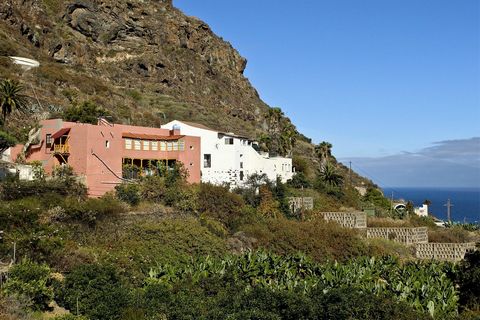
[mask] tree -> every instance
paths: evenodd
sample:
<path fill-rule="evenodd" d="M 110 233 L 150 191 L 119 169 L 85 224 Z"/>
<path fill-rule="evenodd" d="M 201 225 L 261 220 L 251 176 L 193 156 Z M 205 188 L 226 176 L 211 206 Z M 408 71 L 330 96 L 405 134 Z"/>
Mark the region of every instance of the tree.
<path fill-rule="evenodd" d="M 27 107 L 27 96 L 23 95 L 22 92 L 24 88 L 17 82 L 9 79 L 5 79 L 0 84 L 0 104 L 2 113 L 3 121 L 4 126 L 7 118 L 15 109 L 21 111 L 25 111 Z"/>
<path fill-rule="evenodd" d="M 425 200 L 424 200 L 423 204 L 429 206 L 433 203 L 428 199 L 427 199 Z"/>
<path fill-rule="evenodd" d="M 108 112 L 94 103 L 89 101 L 86 101 L 81 104 L 72 106 L 66 109 L 63 113 L 62 118 L 67 121 L 84 123 L 97 124 L 99 117 L 104 116 L 109 116 Z"/>
<path fill-rule="evenodd" d="M 466 253 L 464 260 L 461 263 L 458 269 L 456 282 L 459 287 L 459 301 L 462 309 L 469 309 L 473 311 L 480 311 L 480 285 L 479 287 L 480 279 L 480 250 Z"/>
<path fill-rule="evenodd" d="M 328 142 L 324 141 L 314 147 L 316 156 L 320 159 L 320 164 L 321 168 L 325 167 L 325 166 L 327 162 L 332 156 L 331 150 L 332 148 L 332 144 Z"/>
<path fill-rule="evenodd" d="M 327 186 L 334 187 L 340 187 L 343 182 L 343 178 L 337 171 L 334 165 L 329 162 L 327 162 L 322 168 L 321 173 L 320 171 L 320 176 L 322 180 Z"/>
<path fill-rule="evenodd" d="M 49 304 L 53 297 L 53 290 L 50 285 L 51 284 L 50 271 L 49 267 L 45 264 L 38 264 L 30 260 L 25 259 L 11 269 L 9 273 L 9 277 L 4 288 L 5 293 L 9 295 L 26 297 L 32 304 L 31 308 L 35 310 L 49 310 Z"/>
<path fill-rule="evenodd" d="M 17 141 L 16 140 L 14 137 L 5 132 L 1 131 L 0 132 L 0 154 L 1 154 L 6 150 L 11 147 L 15 146 Z"/>
<path fill-rule="evenodd" d="M 267 127 L 267 134 L 263 134 L 259 139 L 263 147 L 273 154 L 290 155 L 294 146 L 295 145 L 298 133 L 295 127 L 291 122 L 278 107 L 270 108 L 265 116 L 265 119 Z"/>

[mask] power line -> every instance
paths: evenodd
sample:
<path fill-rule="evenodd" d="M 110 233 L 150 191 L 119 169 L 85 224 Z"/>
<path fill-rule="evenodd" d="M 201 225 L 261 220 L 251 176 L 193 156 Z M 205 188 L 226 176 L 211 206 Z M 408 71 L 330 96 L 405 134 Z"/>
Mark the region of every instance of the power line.
<path fill-rule="evenodd" d="M 364 169 L 360 168 L 357 164 L 352 165 L 354 163 L 350 161 L 350 166 L 354 165 L 353 166 L 355 170 L 360 172 L 368 178 L 373 181 L 376 181 L 385 186 L 383 187 L 389 189 L 393 192 L 398 193 L 396 194 L 402 193 L 397 190 L 393 189 L 395 188 L 390 187 L 381 180 L 375 177 L 369 173 Z"/>

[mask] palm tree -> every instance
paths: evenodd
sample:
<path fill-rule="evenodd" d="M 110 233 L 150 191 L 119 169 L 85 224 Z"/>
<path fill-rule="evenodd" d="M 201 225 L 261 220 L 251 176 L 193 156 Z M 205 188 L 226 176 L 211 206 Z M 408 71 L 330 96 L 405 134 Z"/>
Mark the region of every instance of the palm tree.
<path fill-rule="evenodd" d="M 3 125 L 5 125 L 7 116 L 9 115 L 16 109 L 20 111 L 25 111 L 27 104 L 27 97 L 21 93 L 23 90 L 23 86 L 16 81 L 7 79 L 0 82 L 0 102 L 1 110 L 3 118 Z"/>
<path fill-rule="evenodd" d="M 324 183 L 329 186 L 333 187 L 337 187 L 341 185 L 343 182 L 343 178 L 337 171 L 334 165 L 333 166 L 330 162 L 326 162 L 326 164 L 322 167 L 322 171 L 320 172 L 320 176 Z"/>
<path fill-rule="evenodd" d="M 328 142 L 324 141 L 319 144 L 315 146 L 315 153 L 320 160 L 321 169 L 325 167 L 327 162 L 332 155 L 331 151 L 332 147 L 332 144 Z"/>

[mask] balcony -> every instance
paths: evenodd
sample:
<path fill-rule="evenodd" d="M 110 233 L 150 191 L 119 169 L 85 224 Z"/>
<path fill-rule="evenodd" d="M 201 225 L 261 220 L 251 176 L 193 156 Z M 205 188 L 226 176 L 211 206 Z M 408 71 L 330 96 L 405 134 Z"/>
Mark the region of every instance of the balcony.
<path fill-rule="evenodd" d="M 66 154 L 70 154 L 70 146 L 67 144 L 55 144 L 54 147 L 54 154 L 60 154 L 64 155 Z"/>

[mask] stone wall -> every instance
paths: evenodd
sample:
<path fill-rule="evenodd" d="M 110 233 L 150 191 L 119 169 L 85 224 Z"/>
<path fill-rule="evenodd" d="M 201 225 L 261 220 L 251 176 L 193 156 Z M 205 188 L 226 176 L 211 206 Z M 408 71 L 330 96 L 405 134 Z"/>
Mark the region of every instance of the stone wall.
<path fill-rule="evenodd" d="M 320 214 L 325 220 L 330 221 L 334 221 L 338 223 L 344 227 L 351 228 L 366 228 L 367 226 L 366 214 L 363 212 L 321 212 Z"/>
<path fill-rule="evenodd" d="M 415 253 L 417 258 L 422 259 L 449 260 L 447 261 L 459 261 L 463 259 L 465 255 L 468 250 L 475 250 L 475 243 L 417 243 L 415 246 Z"/>
<path fill-rule="evenodd" d="M 312 210 L 314 206 L 314 204 L 313 197 L 288 197 L 288 201 L 290 209 L 293 214 L 297 213 L 301 210 Z"/>
<path fill-rule="evenodd" d="M 366 229 L 366 234 L 367 238 L 382 238 L 398 242 L 405 244 L 426 243 L 428 242 L 428 232 L 427 227 L 419 227 L 415 228 L 411 227 L 370 227 Z"/>

